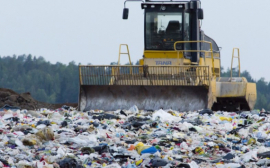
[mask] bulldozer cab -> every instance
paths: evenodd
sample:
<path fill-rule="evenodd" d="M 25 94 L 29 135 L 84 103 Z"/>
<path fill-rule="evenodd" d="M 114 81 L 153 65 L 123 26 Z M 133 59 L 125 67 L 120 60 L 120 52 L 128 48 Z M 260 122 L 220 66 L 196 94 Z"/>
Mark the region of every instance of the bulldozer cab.
<path fill-rule="evenodd" d="M 179 43 L 174 47 L 175 42 L 180 41 L 200 41 L 200 31 L 199 20 L 203 18 L 203 11 L 201 8 L 201 1 L 164 1 L 160 2 L 147 0 L 146 2 L 141 4 L 141 8 L 145 10 L 144 25 L 145 35 L 144 42 L 146 51 L 175 51 L 175 49 L 180 50 L 200 50 L 200 43 Z M 185 52 L 184 55 L 185 58 L 190 60 L 195 65 L 199 63 L 199 54 L 195 53 Z M 143 55 L 147 57 L 148 55 L 147 52 Z M 168 60 L 167 64 L 171 62 Z M 160 61 L 156 64 L 159 65 Z"/>
<path fill-rule="evenodd" d="M 140 7 L 145 11 L 144 18 L 144 49 L 143 58 L 139 60 L 139 66 L 128 65 L 124 66 L 120 65 L 102 66 L 79 66 L 80 80 L 79 110 L 85 111 L 97 109 L 108 110 L 127 109 L 133 105 L 137 105 L 139 109 L 149 110 L 166 109 L 172 109 L 182 111 L 193 111 L 201 109 L 210 108 L 217 110 L 249 110 L 253 108 L 256 100 L 256 89 L 254 92 L 254 84 L 249 83 L 243 78 L 239 77 L 238 80 L 231 80 L 219 77 L 221 68 L 219 47 L 213 39 L 204 34 L 200 27 L 200 21 L 204 18 L 200 0 L 180 1 L 182 0 L 168 1 L 148 0 L 144 1 L 138 0 L 142 2 Z M 126 0 L 124 4 L 123 19 L 128 19 L 129 10 L 126 6 L 126 2 L 137 0 Z M 118 63 L 120 63 L 120 54 L 127 54 L 130 58 L 130 53 L 121 53 L 121 44 Z"/>
<path fill-rule="evenodd" d="M 164 11 L 154 10 L 150 8 L 151 9 L 145 9 L 146 12 L 145 17 L 145 49 L 148 50 L 174 50 L 174 44 L 176 41 L 180 41 L 189 40 L 190 38 L 189 22 L 188 20 L 186 26 L 183 22 L 184 16 L 183 12 L 179 11 L 171 12 L 172 11 L 168 12 L 165 11 L 166 7 L 164 6 L 160 8 L 164 9 Z M 191 48 L 188 46 L 191 44 L 180 44 L 182 45 L 177 45 L 177 49 Z M 187 13 L 186 15 L 186 19 L 189 20 L 189 17 Z"/>
<path fill-rule="evenodd" d="M 192 17 L 192 15 L 197 15 L 186 7 L 187 5 L 179 3 L 177 4 L 171 3 L 165 4 L 149 2 L 150 3 L 143 3 L 142 7 L 145 11 L 145 50 L 174 50 L 174 43 L 177 41 L 186 41 L 197 40 L 199 39 L 197 31 L 199 27 L 197 23 L 193 23 L 194 21 L 198 21 L 196 17 Z M 177 49 L 181 50 L 185 49 L 186 50 L 191 50 L 191 43 L 184 43 L 176 46 Z M 194 44 L 193 48 L 197 49 Z"/>

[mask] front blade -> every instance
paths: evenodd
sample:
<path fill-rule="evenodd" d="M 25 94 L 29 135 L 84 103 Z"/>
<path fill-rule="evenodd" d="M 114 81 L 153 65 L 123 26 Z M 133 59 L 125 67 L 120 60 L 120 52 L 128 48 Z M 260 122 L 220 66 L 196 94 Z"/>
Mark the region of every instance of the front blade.
<path fill-rule="evenodd" d="M 201 86 L 122 86 L 109 86 L 94 85 L 90 86 L 81 86 L 80 92 L 79 103 L 79 109 L 83 111 L 93 110 L 98 109 L 107 111 L 121 109 L 128 109 L 135 104 L 139 109 L 147 110 L 170 109 L 181 111 L 193 111 L 206 108 L 208 100 L 208 88 Z"/>

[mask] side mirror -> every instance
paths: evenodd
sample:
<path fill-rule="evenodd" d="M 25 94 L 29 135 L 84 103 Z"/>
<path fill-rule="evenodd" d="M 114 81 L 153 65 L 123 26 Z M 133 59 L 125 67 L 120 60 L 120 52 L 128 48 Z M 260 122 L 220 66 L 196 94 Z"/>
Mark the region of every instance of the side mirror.
<path fill-rule="evenodd" d="M 128 8 L 124 8 L 123 13 L 123 19 L 127 20 L 128 18 L 129 13 L 129 9 Z"/>
<path fill-rule="evenodd" d="M 198 19 L 202 20 L 203 18 L 204 20 L 204 16 L 203 9 L 198 9 Z"/>

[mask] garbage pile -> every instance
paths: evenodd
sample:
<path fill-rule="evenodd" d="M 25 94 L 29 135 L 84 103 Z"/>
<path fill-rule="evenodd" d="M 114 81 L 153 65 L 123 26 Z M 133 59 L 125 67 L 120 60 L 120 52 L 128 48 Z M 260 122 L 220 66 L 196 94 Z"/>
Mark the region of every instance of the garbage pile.
<path fill-rule="evenodd" d="M 3 88 L 0 88 L 0 110 L 13 109 L 24 109 L 31 110 L 43 108 L 54 109 L 59 108 L 64 105 L 62 104 L 53 104 L 41 102 L 34 99 L 29 92 L 19 94 L 12 90 Z M 70 103 L 67 105 L 73 106 L 77 106 L 77 104 L 75 103 Z"/>
<path fill-rule="evenodd" d="M 163 167 L 168 168 L 173 167 L 190 168 L 209 167 L 226 168 L 265 167 L 270 166 L 270 127 L 269 118 L 270 112 L 263 111 L 223 112 L 213 112 L 210 110 L 203 110 L 195 112 L 180 112 L 172 110 L 165 110 L 149 111 L 139 110 L 135 105 L 127 110 L 121 110 L 105 112 L 101 110 L 94 110 L 86 112 L 81 112 L 69 106 L 55 110 L 41 109 L 37 111 L 29 110 L 19 110 L 17 109 L 0 111 L 0 167 L 36 168 L 74 168 L 93 167 L 116 168 L 155 167 Z"/>

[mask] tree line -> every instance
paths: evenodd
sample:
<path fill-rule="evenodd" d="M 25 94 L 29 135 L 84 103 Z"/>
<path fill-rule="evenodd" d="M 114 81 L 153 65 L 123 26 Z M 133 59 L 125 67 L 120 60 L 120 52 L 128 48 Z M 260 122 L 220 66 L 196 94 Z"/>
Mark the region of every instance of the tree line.
<path fill-rule="evenodd" d="M 37 57 L 30 55 L 23 55 L 17 56 L 15 55 L 13 56 L 0 57 L 0 88 L 6 88 L 11 89 L 19 93 L 27 92 L 31 93 L 32 97 L 39 101 L 51 103 L 65 103 L 69 102 L 72 103 L 78 101 L 78 92 L 79 86 L 78 65 L 75 64 L 75 62 L 71 62 L 67 65 L 57 62 L 55 65 L 47 61 L 42 57 Z"/>
<path fill-rule="evenodd" d="M 68 65 L 58 62 L 53 64 L 45 60 L 42 56 L 38 57 L 30 55 L 22 55 L 18 56 L 14 55 L 12 56 L 8 56 L 0 57 L 0 88 L 6 88 L 11 89 L 19 93 L 30 92 L 33 97 L 34 98 L 39 101 L 51 103 L 74 103 L 78 102 L 79 86 L 79 72 L 78 65 L 73 61 L 67 64 Z M 241 72 L 241 76 L 246 77 L 249 82 L 255 82 L 257 85 L 257 100 L 255 108 L 260 109 L 265 108 L 266 110 L 270 110 L 270 83 L 263 78 L 256 80 L 252 77 L 248 71 Z M 230 77 L 230 69 L 224 70 L 222 67 L 221 76 L 224 77 Z M 237 74 L 237 69 L 233 69 L 233 74 Z M 116 65 L 116 62 L 112 62 L 111 65 Z M 138 60 L 137 62 L 134 64 L 138 64 Z"/>

